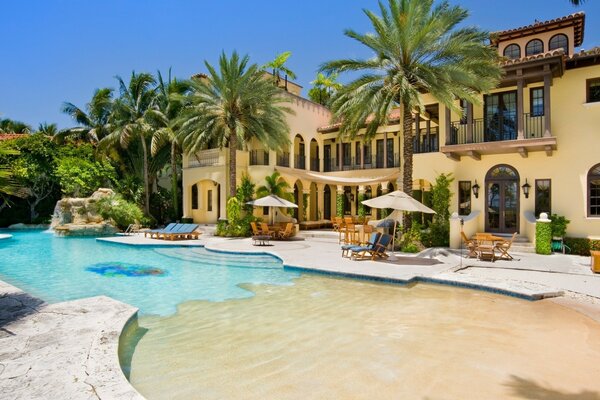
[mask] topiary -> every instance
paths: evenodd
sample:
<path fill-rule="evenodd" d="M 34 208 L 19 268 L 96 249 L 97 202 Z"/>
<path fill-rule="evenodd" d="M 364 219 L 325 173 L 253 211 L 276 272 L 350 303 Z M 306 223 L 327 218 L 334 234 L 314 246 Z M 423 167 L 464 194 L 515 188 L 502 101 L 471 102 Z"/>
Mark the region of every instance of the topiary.
<path fill-rule="evenodd" d="M 551 224 L 547 222 L 536 222 L 536 253 L 544 255 L 550 255 L 552 250 L 551 249 L 552 231 Z"/>

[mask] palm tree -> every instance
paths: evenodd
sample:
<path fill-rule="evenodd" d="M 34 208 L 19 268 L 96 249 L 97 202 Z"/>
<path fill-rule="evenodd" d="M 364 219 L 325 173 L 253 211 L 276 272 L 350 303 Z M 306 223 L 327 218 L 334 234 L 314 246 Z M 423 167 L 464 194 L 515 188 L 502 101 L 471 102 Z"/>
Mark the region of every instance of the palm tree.
<path fill-rule="evenodd" d="M 309 92 L 309 97 L 314 101 L 322 105 L 327 105 L 332 96 L 343 87 L 337 80 L 338 75 L 336 73 L 326 74 L 319 72 L 315 80 L 310 83 L 314 86 Z"/>
<path fill-rule="evenodd" d="M 209 73 L 206 77 L 192 79 L 192 90 L 189 100 L 190 104 L 183 118 L 183 123 L 178 136 L 185 152 L 189 154 L 194 154 L 212 144 L 221 148 L 229 146 L 229 191 L 231 197 L 235 196 L 237 179 L 236 168 L 236 153 L 238 148 L 246 144 L 250 139 L 255 138 L 268 149 L 279 150 L 289 145 L 288 126 L 285 114 L 293 112 L 283 104 L 287 101 L 282 95 L 282 91 L 263 78 L 262 70 L 255 64 L 249 65 L 249 56 L 240 57 L 234 50 L 230 58 L 223 52 L 219 59 L 219 72 L 207 62 L 204 62 Z"/>
<path fill-rule="evenodd" d="M 15 133 L 26 134 L 31 133 L 31 127 L 28 125 L 22 122 L 9 119 L 0 119 L 0 133 Z"/>
<path fill-rule="evenodd" d="M 46 122 L 42 123 L 41 122 L 38 126 L 37 133 L 41 133 L 47 136 L 50 136 L 55 137 L 58 133 L 58 129 L 56 124 L 55 123 L 49 124 Z"/>
<path fill-rule="evenodd" d="M 578 6 L 584 3 L 585 0 L 570 0 L 571 4 L 577 6 Z"/>
<path fill-rule="evenodd" d="M 331 107 L 335 117 L 341 122 L 340 135 L 353 137 L 360 129 L 365 128 L 365 137 L 369 138 L 375 135 L 379 126 L 385 125 L 392 110 L 398 106 L 401 110 L 403 125 L 403 190 L 408 194 L 412 194 L 413 140 L 412 130 L 414 109 L 422 109 L 420 93 L 430 93 L 441 103 L 457 111 L 454 100 L 458 98 L 479 104 L 479 93 L 488 91 L 497 86 L 502 73 L 499 63 L 499 57 L 495 49 L 485 44 L 489 34 L 474 27 L 458 27 L 468 15 L 467 11 L 458 6 L 451 6 L 445 0 L 433 5 L 433 0 L 388 0 L 387 7 L 379 1 L 381 17 L 368 10 L 363 10 L 373 26 L 374 33 L 361 34 L 351 29 L 345 30 L 346 35 L 362 44 L 375 54 L 370 59 L 343 59 L 323 64 L 322 69 L 327 72 L 362 72 L 361 76 L 342 88 L 331 102 Z M 408 229 L 411 223 L 409 213 L 405 213 L 404 229 Z"/>
<path fill-rule="evenodd" d="M 91 100 L 86 106 L 84 110 L 69 102 L 65 102 L 62 107 L 62 112 L 71 116 L 78 126 L 60 131 L 54 136 L 56 141 L 61 141 L 68 137 L 69 138 L 84 140 L 96 144 L 110 133 L 109 119 L 112 111 L 113 103 L 112 94 L 114 90 L 107 88 L 103 88 L 95 91 Z"/>
<path fill-rule="evenodd" d="M 149 122 L 149 112 L 153 105 L 156 91 L 154 86 L 156 82 L 153 76 L 147 73 L 137 74 L 133 71 L 128 85 L 120 76 L 115 77 L 119 83 L 120 96 L 115 100 L 110 118 L 111 132 L 100 141 L 101 149 L 119 144 L 123 149 L 127 149 L 132 141 L 138 141 L 142 149 L 142 172 L 144 187 L 144 212 L 149 216 L 150 197 L 148 147 L 147 141 L 154 129 Z"/>
<path fill-rule="evenodd" d="M 256 192 L 258 199 L 270 195 L 275 195 L 282 198 L 290 200 L 292 196 L 290 192 L 289 194 L 290 185 L 281 177 L 279 172 L 275 171 L 270 175 L 265 177 L 265 185 L 259 187 Z"/>
<path fill-rule="evenodd" d="M 281 72 L 291 79 L 296 79 L 296 74 L 285 65 L 287 61 L 292 54 L 290 51 L 287 51 L 277 55 L 273 60 L 265 64 L 262 68 L 266 70 L 272 70 L 272 74 L 275 80 L 276 85 L 279 86 L 280 80 L 281 80 L 280 76 Z"/>
<path fill-rule="evenodd" d="M 179 142 L 176 134 L 181 122 L 179 118 L 186 101 L 185 95 L 189 92 L 191 85 L 189 81 L 180 81 L 171 77 L 171 71 L 170 68 L 166 82 L 159 70 L 158 75 L 157 95 L 155 99 L 155 106 L 148 113 L 149 119 L 155 130 L 152 136 L 151 145 L 151 152 L 154 157 L 162 147 L 168 144 L 170 145 L 171 176 L 172 184 L 172 198 L 175 215 L 179 217 L 178 182 L 178 159 L 180 152 Z"/>

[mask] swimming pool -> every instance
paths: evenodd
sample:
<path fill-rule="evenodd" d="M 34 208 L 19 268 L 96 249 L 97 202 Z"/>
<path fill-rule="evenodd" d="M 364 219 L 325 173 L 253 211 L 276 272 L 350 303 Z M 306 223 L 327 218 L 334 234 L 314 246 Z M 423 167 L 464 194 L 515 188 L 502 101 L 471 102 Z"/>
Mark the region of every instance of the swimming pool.
<path fill-rule="evenodd" d="M 49 233 L 39 231 L 13 232 L 13 239 L 0 241 L 0 279 L 51 303 L 101 295 L 106 295 L 139 308 L 141 314 L 169 315 L 175 313 L 177 305 L 185 301 L 194 300 L 220 301 L 250 297 L 254 294 L 238 285 L 247 283 L 264 283 L 278 285 L 291 285 L 293 279 L 298 277 L 300 273 L 284 271 L 281 261 L 269 255 L 239 255 L 210 252 L 203 248 L 165 247 L 154 248 L 125 246 L 97 241 L 93 238 L 58 238 Z"/>

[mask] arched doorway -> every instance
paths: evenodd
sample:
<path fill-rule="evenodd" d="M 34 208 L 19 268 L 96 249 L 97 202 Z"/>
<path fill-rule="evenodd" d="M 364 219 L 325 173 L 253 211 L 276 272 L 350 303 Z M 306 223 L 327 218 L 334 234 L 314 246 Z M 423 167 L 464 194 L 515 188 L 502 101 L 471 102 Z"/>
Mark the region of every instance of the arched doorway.
<path fill-rule="evenodd" d="M 513 233 L 519 231 L 519 198 L 520 194 L 519 181 L 519 174 L 514 168 L 508 165 L 497 165 L 490 169 L 486 176 L 486 231 L 501 233 Z"/>

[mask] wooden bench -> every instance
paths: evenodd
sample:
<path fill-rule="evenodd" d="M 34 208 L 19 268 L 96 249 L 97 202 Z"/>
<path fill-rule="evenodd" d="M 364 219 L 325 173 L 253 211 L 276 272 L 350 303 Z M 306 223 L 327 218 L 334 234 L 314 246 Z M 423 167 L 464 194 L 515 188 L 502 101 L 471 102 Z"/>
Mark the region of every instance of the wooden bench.
<path fill-rule="evenodd" d="M 591 252 L 590 250 L 591 258 L 591 266 L 592 272 L 596 273 L 600 273 L 600 251 L 596 251 L 592 250 Z"/>

